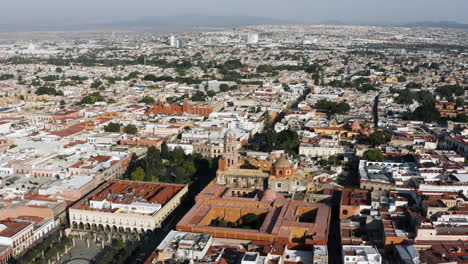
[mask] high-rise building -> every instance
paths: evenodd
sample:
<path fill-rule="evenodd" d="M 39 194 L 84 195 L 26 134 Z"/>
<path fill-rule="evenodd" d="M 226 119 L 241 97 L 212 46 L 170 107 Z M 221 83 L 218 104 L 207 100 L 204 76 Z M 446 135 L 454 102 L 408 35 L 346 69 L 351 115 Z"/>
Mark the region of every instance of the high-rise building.
<path fill-rule="evenodd" d="M 250 44 L 257 44 L 259 41 L 259 35 L 255 33 L 250 33 L 249 35 L 248 33 L 247 39 L 247 43 Z"/>
<path fill-rule="evenodd" d="M 177 41 L 175 36 L 171 36 L 170 39 L 170 46 L 172 47 L 176 47 Z"/>
<path fill-rule="evenodd" d="M 177 39 L 176 44 L 176 48 L 180 49 L 185 47 L 185 41 L 180 39 Z"/>

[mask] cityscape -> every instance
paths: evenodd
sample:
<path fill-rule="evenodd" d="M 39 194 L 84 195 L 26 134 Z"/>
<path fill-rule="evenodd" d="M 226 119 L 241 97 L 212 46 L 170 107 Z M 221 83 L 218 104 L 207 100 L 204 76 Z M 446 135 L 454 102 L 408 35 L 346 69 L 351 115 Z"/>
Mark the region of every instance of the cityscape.
<path fill-rule="evenodd" d="M 204 27 L 188 30 L 158 31 L 123 28 L 83 30 L 0 31 L 0 263 L 117 264 L 123 263 L 226 264 L 313 264 L 335 263 L 352 264 L 451 264 L 468 262 L 468 26 L 370 25 L 320 23 L 248 23 L 241 25 Z"/>

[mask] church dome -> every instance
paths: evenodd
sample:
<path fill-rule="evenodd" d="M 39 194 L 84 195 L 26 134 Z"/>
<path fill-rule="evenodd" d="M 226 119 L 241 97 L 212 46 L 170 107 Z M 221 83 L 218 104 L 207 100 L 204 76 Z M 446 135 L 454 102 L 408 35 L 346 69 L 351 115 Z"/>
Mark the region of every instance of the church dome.
<path fill-rule="evenodd" d="M 277 196 L 275 191 L 271 190 L 273 189 L 268 188 L 268 189 L 264 191 L 262 197 L 262 201 L 266 201 L 270 202 L 275 200 Z"/>
<path fill-rule="evenodd" d="M 228 129 L 225 133 L 225 135 L 223 136 L 228 137 L 236 137 L 236 132 L 232 129 Z"/>
<path fill-rule="evenodd" d="M 279 159 L 272 165 L 276 168 L 287 168 L 291 167 L 291 163 L 286 159 L 282 158 Z"/>

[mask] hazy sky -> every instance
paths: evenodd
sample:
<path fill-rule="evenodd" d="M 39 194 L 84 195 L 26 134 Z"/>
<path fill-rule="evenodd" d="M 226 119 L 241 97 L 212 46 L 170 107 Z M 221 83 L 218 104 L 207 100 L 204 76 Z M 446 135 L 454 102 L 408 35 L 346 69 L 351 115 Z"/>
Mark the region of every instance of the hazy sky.
<path fill-rule="evenodd" d="M 299 22 L 317 22 L 329 20 L 339 20 L 347 22 L 402 22 L 451 20 L 468 24 L 468 0 L 164 0 L 26 0 L 1 0 L 0 9 L 0 24 L 25 23 L 43 23 L 53 21 L 67 22 L 71 23 L 82 22 L 117 21 L 145 16 L 159 16 L 189 14 L 230 15 L 242 15 L 289 19 L 293 19 Z"/>

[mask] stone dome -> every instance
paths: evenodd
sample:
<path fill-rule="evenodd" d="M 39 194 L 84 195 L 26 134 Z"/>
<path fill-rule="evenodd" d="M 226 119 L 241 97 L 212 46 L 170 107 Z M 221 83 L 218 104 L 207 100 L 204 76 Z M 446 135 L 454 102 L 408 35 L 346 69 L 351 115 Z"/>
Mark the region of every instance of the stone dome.
<path fill-rule="evenodd" d="M 275 168 L 287 168 L 291 167 L 291 163 L 286 159 L 282 158 L 278 159 L 273 165 Z"/>
<path fill-rule="evenodd" d="M 223 136 L 228 137 L 236 137 L 236 132 L 232 129 L 228 129 L 225 133 L 225 135 Z"/>
<path fill-rule="evenodd" d="M 275 191 L 271 190 L 273 189 L 268 188 L 268 189 L 264 191 L 262 197 L 262 201 L 266 201 L 270 202 L 275 200 L 277 196 Z"/>

